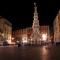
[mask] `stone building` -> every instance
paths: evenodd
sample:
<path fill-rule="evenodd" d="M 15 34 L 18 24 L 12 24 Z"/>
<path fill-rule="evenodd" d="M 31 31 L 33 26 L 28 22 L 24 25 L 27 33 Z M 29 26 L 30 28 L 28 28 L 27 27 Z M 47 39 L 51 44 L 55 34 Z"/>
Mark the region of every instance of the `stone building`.
<path fill-rule="evenodd" d="M 59 11 L 55 18 L 53 23 L 54 29 L 54 42 L 60 42 L 60 9 Z"/>
<path fill-rule="evenodd" d="M 25 37 L 25 41 L 26 40 L 30 39 L 30 36 L 32 32 L 32 28 L 30 27 L 28 28 L 21 29 L 14 31 L 13 30 L 12 37 L 15 39 L 13 40 L 12 38 L 12 42 L 16 42 L 17 40 L 21 41 L 24 40 Z"/>
<path fill-rule="evenodd" d="M 0 42 L 3 40 L 2 37 L 6 40 L 9 42 L 7 43 L 11 43 L 11 39 L 12 31 L 12 24 L 6 19 L 2 17 L 0 17 Z"/>
<path fill-rule="evenodd" d="M 28 28 L 22 29 L 20 29 L 13 32 L 13 36 L 15 39 L 16 40 L 20 40 L 20 41 L 24 40 L 26 43 L 28 40 L 29 43 L 34 44 L 41 44 L 41 41 L 46 41 L 46 42 L 50 40 L 49 38 L 50 38 L 49 26 L 40 26 L 38 18 L 38 15 L 36 3 L 34 3 L 34 14 L 33 18 L 34 18 L 32 25 L 33 26 Z"/>
<path fill-rule="evenodd" d="M 29 42 L 29 43 L 33 43 L 31 41 L 31 37 L 30 39 L 32 32 L 33 34 L 33 30 L 32 27 L 28 27 L 28 28 L 21 29 L 14 31 L 13 30 L 13 35 L 12 35 L 14 39 L 13 41 L 12 39 L 12 42 L 16 42 L 17 40 L 21 41 L 24 40 L 25 42 L 25 40 Z M 43 41 L 49 42 L 50 38 L 49 26 L 40 26 L 39 30 L 40 34 L 40 39 L 38 40 Z M 43 37 L 44 34 L 47 38 L 46 39 L 44 38 Z"/>
<path fill-rule="evenodd" d="M 41 40 L 44 41 L 45 40 L 47 42 L 51 41 L 50 40 L 50 33 L 49 26 L 47 25 L 45 26 L 40 26 L 40 28 Z M 42 36 L 47 36 L 45 38 Z"/>

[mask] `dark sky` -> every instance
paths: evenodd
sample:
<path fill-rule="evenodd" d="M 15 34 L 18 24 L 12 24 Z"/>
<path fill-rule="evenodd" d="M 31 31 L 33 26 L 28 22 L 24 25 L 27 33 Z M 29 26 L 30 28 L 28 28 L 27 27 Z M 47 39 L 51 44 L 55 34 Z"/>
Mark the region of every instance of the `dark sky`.
<path fill-rule="evenodd" d="M 23 1 L 18 2 L 20 1 L 15 1 L 11 2 L 13 1 L 7 1 L 6 4 L 5 2 L 3 6 L 1 5 L 3 7 L 0 7 L 1 12 L 0 10 L 1 13 L 0 14 L 11 22 L 13 27 L 13 30 L 21 28 L 30 27 L 32 26 L 33 18 L 34 8 L 34 4 L 32 3 L 36 2 L 37 3 L 38 11 L 39 19 L 40 25 L 48 25 L 52 26 L 52 23 L 55 17 L 58 12 L 58 11 L 60 8 L 60 2 L 59 4 L 57 0 L 55 1 L 49 0 L 51 1 L 47 0 L 48 1 L 44 0 L 46 1 L 42 0 L 39 1 L 39 0 L 36 1 L 32 0 L 33 1 L 29 0 L 31 1 L 27 0 L 21 0 Z"/>

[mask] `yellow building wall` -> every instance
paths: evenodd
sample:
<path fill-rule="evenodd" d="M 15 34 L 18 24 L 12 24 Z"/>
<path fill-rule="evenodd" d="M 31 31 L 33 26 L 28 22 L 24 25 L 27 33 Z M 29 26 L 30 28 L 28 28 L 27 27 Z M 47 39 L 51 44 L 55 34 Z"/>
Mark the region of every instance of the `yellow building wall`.
<path fill-rule="evenodd" d="M 0 17 L 0 28 L 3 32 L 0 34 L 4 36 L 2 37 L 7 39 L 6 40 L 10 40 L 11 41 L 12 29 L 12 24 L 8 21 L 6 21 L 8 20 L 2 17 Z M 8 42 L 9 42 L 10 41 L 8 41 Z"/>

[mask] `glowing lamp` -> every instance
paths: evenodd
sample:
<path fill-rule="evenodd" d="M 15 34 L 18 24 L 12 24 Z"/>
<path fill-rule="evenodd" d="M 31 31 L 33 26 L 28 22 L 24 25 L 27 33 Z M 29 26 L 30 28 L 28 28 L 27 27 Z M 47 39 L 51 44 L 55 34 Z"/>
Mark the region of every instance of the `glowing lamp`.
<path fill-rule="evenodd" d="M 42 34 L 42 40 L 45 41 L 47 40 L 47 34 Z"/>
<path fill-rule="evenodd" d="M 22 42 L 23 43 L 27 43 L 28 41 L 27 42 L 27 37 L 23 37 Z"/>

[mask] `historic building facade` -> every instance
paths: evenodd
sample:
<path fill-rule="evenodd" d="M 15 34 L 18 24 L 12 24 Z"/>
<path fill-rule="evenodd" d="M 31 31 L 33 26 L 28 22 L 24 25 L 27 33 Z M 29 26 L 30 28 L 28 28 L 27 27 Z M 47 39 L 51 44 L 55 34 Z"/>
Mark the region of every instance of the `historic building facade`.
<path fill-rule="evenodd" d="M 19 41 L 27 42 L 28 41 L 29 43 L 31 43 L 31 44 L 41 44 L 42 41 L 46 41 L 46 42 L 51 39 L 49 39 L 50 38 L 49 26 L 40 26 L 40 24 L 39 24 L 39 20 L 38 20 L 38 12 L 37 12 L 37 6 L 36 6 L 36 3 L 34 3 L 34 17 L 33 18 L 35 19 L 33 21 L 32 27 L 29 27 L 24 29 L 20 29 L 13 32 L 13 37 L 16 39 L 14 41 L 19 40 Z M 12 41 L 13 41 L 13 40 Z"/>
<path fill-rule="evenodd" d="M 25 37 L 25 41 L 26 40 L 30 39 L 30 36 L 32 32 L 32 28 L 30 27 L 22 29 L 21 29 L 14 31 L 13 30 L 12 37 L 15 39 L 13 40 L 12 38 L 12 42 L 16 42 L 17 40 L 21 41 L 24 40 Z"/>
<path fill-rule="evenodd" d="M 31 34 L 32 36 L 33 31 L 32 27 L 27 28 L 21 29 L 14 31 L 13 32 L 12 37 L 15 39 L 11 41 L 14 42 L 16 42 L 18 39 L 21 43 L 22 40 L 26 40 L 30 43 L 32 43 L 31 44 L 35 42 L 36 43 L 35 41 L 31 39 Z M 40 43 L 40 41 L 44 41 L 48 42 L 50 39 L 50 35 L 49 26 L 40 26 L 39 30 L 40 34 L 40 37 L 39 42 L 37 39 L 37 43 L 41 44 Z M 43 36 L 43 35 L 47 36 L 46 41 L 45 38 Z M 33 39 L 33 36 L 32 37 Z M 31 41 L 31 40 L 32 40 L 33 41 Z"/>
<path fill-rule="evenodd" d="M 55 19 L 53 23 L 54 29 L 54 42 L 60 42 L 60 9 L 58 13 L 59 14 L 57 14 Z"/>
<path fill-rule="evenodd" d="M 6 21 L 8 20 L 2 17 L 0 17 L 0 42 L 4 41 L 2 40 L 7 40 L 9 44 L 10 43 L 11 43 L 12 30 L 12 24 L 8 21 Z"/>
<path fill-rule="evenodd" d="M 50 42 L 51 41 L 50 36 L 50 30 L 48 25 L 44 26 L 40 26 L 40 28 L 41 40 L 45 40 L 46 42 Z M 42 37 L 45 35 L 47 37 Z"/>

